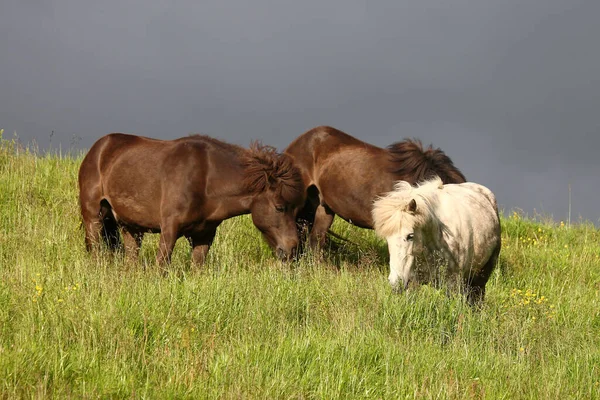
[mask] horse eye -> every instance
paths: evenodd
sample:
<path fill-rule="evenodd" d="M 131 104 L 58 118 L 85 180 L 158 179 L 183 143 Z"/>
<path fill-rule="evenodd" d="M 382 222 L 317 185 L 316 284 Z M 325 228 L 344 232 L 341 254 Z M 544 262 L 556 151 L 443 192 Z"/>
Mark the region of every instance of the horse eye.
<path fill-rule="evenodd" d="M 285 212 L 286 208 L 284 205 L 278 205 L 274 208 L 276 208 L 277 212 Z"/>
<path fill-rule="evenodd" d="M 412 241 L 414 239 L 414 235 L 415 234 L 411 233 L 407 235 L 406 240 L 408 241 Z"/>

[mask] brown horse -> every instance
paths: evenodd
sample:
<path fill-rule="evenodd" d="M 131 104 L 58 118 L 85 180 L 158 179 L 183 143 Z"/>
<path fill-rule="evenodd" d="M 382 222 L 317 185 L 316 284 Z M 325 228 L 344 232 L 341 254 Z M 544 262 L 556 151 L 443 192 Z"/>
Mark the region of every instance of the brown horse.
<path fill-rule="evenodd" d="M 420 140 L 406 140 L 392 144 L 385 149 L 366 143 L 332 127 L 321 126 L 312 129 L 296 138 L 287 148 L 284 153 L 289 155 L 294 159 L 294 163 L 301 171 L 307 194 L 306 204 L 298 216 L 298 225 L 307 227 L 309 234 L 309 245 L 313 248 L 323 246 L 329 229 L 336 214 L 352 224 L 364 228 L 373 229 L 372 210 L 374 201 L 378 196 L 393 190 L 395 181 L 402 180 L 414 184 L 437 175 L 446 183 L 461 183 L 466 181 L 464 176 L 453 164 L 450 158 L 440 149 L 434 149 L 430 146 L 424 150 Z"/>
<path fill-rule="evenodd" d="M 276 153 L 274 148 L 254 143 L 247 149 L 208 137 L 198 135 L 167 141 L 125 134 L 113 133 L 103 137 L 94 144 L 82 162 L 79 172 L 80 206 L 86 233 L 85 240 L 88 251 L 92 250 L 101 237 L 113 250 L 121 245 L 118 232 L 120 227 L 126 252 L 137 257 L 144 232 L 161 232 L 157 263 L 168 262 L 177 239 L 182 236 L 188 238 L 192 247 L 192 258 L 195 263 L 203 264 L 215 236 L 218 225 L 225 219 L 243 214 L 251 213 L 253 222 L 280 258 L 290 258 L 294 253 L 299 241 L 295 221 L 296 215 L 305 200 L 300 171 L 293 165 L 290 156 Z"/>

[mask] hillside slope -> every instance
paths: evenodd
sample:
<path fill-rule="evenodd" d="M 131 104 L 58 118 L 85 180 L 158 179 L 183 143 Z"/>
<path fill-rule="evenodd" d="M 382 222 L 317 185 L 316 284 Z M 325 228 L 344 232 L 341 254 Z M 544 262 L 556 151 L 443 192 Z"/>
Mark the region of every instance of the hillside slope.
<path fill-rule="evenodd" d="M 4 139 L 0 148 L 0 397 L 303 398 L 600 398 L 600 232 L 590 224 L 571 226 L 524 219 L 516 214 L 502 220 L 504 245 L 500 264 L 490 280 L 483 310 L 473 312 L 458 295 L 452 297 L 426 286 L 402 295 L 393 295 L 387 283 L 386 245 L 372 233 L 337 220 L 332 230 L 350 240 L 321 262 L 309 255 L 292 264 L 277 263 L 247 216 L 231 219 L 221 226 L 205 267 L 190 268 L 189 245 L 180 239 L 166 277 L 153 264 L 158 238 L 152 234 L 144 241 L 141 263 L 133 266 L 121 257 L 94 258 L 85 253 L 77 203 L 77 171 L 81 158 L 34 155 Z"/>

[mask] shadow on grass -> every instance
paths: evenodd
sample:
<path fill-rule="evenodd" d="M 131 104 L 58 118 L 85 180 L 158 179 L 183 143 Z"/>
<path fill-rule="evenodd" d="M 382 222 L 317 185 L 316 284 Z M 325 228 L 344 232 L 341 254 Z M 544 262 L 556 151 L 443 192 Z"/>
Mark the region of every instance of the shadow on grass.
<path fill-rule="evenodd" d="M 342 268 L 359 270 L 363 271 L 376 270 L 382 273 L 387 273 L 389 266 L 389 253 L 385 242 L 371 240 L 358 237 L 352 237 L 358 235 L 347 235 L 334 233 L 328 235 L 324 248 L 320 251 L 315 252 L 309 249 L 308 242 L 304 244 L 298 256 L 298 261 L 309 259 L 314 264 L 341 270 Z"/>

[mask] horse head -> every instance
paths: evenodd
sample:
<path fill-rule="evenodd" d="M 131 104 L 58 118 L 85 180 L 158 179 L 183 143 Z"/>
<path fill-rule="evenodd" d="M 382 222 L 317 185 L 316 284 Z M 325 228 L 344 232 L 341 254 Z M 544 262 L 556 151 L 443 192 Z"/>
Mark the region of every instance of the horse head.
<path fill-rule="evenodd" d="M 413 188 L 408 182 L 400 181 L 395 185 L 395 190 L 381 197 L 375 201 L 373 211 L 374 227 L 378 235 L 386 239 L 390 256 L 390 273 L 388 279 L 393 288 L 397 290 L 406 289 L 411 281 L 417 280 L 415 264 L 427 251 L 427 247 L 438 230 L 432 222 L 433 218 L 432 206 L 428 199 L 420 195 L 415 195 Z M 437 178 L 424 184 L 438 187 L 442 185 L 441 180 Z M 436 237 L 432 242 L 437 242 Z"/>
<path fill-rule="evenodd" d="M 299 244 L 299 239 L 296 224 L 296 215 L 305 202 L 305 193 L 300 170 L 294 166 L 291 158 L 287 155 L 277 153 L 273 147 L 254 142 L 244 158 L 245 175 L 243 183 L 248 191 L 253 194 L 250 210 L 254 225 L 259 229 L 270 246 L 280 259 L 289 259 L 294 256 Z"/>

